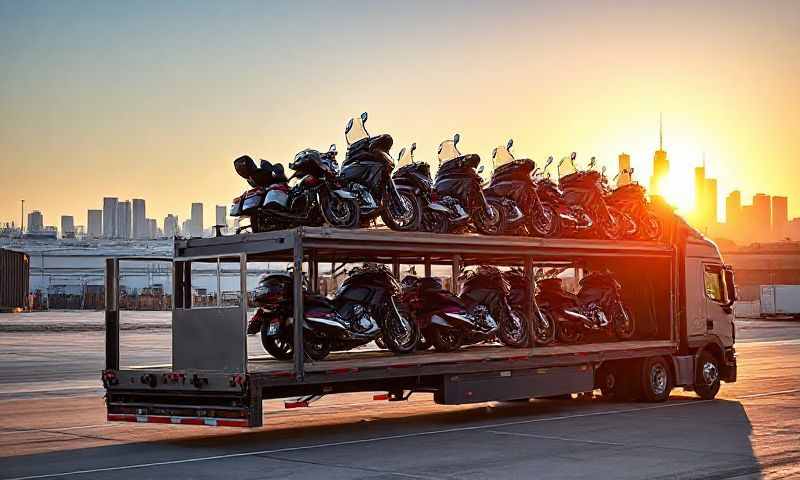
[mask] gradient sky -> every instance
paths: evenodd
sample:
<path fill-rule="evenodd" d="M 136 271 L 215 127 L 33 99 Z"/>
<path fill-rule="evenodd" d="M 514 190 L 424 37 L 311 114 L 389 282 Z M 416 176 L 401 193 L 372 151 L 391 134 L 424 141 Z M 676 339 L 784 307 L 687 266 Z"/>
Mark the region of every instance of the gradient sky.
<path fill-rule="evenodd" d="M 26 198 L 26 210 L 42 209 L 46 224 L 57 224 L 59 214 L 75 214 L 76 224 L 85 225 L 87 208 L 101 208 L 101 196 L 146 198 L 148 215 L 161 221 L 168 212 L 185 219 L 194 200 L 206 203 L 206 225 L 213 222 L 213 204 L 226 204 L 246 186 L 232 169 L 232 159 L 241 154 L 286 162 L 303 147 L 324 148 L 334 142 L 344 151 L 343 127 L 349 117 L 368 110 L 370 131 L 392 133 L 396 152 L 416 140 L 418 160 L 433 160 L 438 142 L 460 131 L 462 151 L 477 152 L 488 160 L 491 149 L 513 136 L 516 156 L 538 160 L 576 150 L 582 160 L 594 155 L 616 172 L 616 154 L 629 151 L 641 182 L 647 185 L 658 137 L 658 111 L 664 114 L 665 142 L 678 192 L 691 183 L 691 171 L 705 151 L 709 175 L 718 177 L 721 196 L 738 187 L 746 198 L 760 192 L 790 195 L 790 217 L 800 213 L 800 1 L 749 2 L 602 2 L 293 2 L 140 2 L 0 1 L 0 221 L 19 220 L 19 199 Z M 682 196 L 676 202 L 687 206 L 692 199 Z"/>

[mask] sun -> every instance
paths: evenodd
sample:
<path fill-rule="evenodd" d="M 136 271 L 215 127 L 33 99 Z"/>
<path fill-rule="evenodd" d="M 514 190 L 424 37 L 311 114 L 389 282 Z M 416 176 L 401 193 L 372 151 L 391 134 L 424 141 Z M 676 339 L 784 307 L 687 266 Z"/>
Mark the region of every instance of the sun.
<path fill-rule="evenodd" d="M 693 179 L 687 175 L 683 175 L 672 170 L 667 177 L 661 179 L 658 189 L 661 194 L 668 203 L 676 208 L 679 213 L 686 214 L 690 213 L 693 207 L 694 203 Z"/>

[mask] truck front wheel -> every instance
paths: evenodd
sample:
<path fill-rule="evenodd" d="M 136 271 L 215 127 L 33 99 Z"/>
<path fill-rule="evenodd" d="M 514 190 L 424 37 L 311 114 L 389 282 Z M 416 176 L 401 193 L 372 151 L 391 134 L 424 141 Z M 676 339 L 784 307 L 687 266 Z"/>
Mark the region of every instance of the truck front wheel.
<path fill-rule="evenodd" d="M 697 370 L 695 374 L 695 382 L 694 389 L 698 396 L 705 400 L 709 400 L 714 399 L 720 389 L 720 369 L 719 360 L 711 353 L 705 350 L 700 353 L 697 359 Z"/>
<path fill-rule="evenodd" d="M 667 400 L 674 385 L 670 367 L 664 357 L 652 357 L 642 361 L 641 376 L 641 392 L 643 400 L 649 402 L 661 402 Z"/>

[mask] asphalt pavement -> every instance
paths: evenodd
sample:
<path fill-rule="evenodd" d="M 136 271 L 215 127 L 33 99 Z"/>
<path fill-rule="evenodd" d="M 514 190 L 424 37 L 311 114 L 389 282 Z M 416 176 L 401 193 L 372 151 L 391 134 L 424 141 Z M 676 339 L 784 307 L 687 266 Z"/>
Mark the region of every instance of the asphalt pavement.
<path fill-rule="evenodd" d="M 717 400 L 705 401 L 677 388 L 668 402 L 657 404 L 608 402 L 595 398 L 449 406 L 434 405 L 430 395 L 416 394 L 407 402 L 373 402 L 371 394 L 349 394 L 326 397 L 309 408 L 285 410 L 281 401 L 265 401 L 264 428 L 242 429 L 143 424 L 107 423 L 98 376 L 103 360 L 103 332 L 88 328 L 67 330 L 31 328 L 0 332 L 0 480 L 15 478 L 127 479 L 131 478 L 356 479 L 505 479 L 562 478 L 703 479 L 800 478 L 800 322 L 737 321 L 738 383 L 724 385 Z M 136 365 L 164 363 L 169 360 L 169 329 L 158 326 L 123 330 L 123 360 Z M 139 314 L 122 321 L 161 323 L 164 314 Z M 57 322 L 59 313 L 25 319 L 31 325 Z M 74 322 L 102 322 L 102 313 L 87 316 Z M 13 320 L 0 314 L 0 324 Z M 251 351 L 261 348 L 253 341 Z"/>

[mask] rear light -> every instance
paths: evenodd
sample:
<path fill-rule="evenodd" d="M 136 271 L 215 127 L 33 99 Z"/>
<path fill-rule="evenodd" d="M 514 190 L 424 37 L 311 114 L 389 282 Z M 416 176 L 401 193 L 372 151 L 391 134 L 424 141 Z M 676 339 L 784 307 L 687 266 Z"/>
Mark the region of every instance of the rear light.
<path fill-rule="evenodd" d="M 115 371 L 107 370 L 102 373 L 102 380 L 105 385 L 116 385 L 119 383 L 117 375 Z"/>

